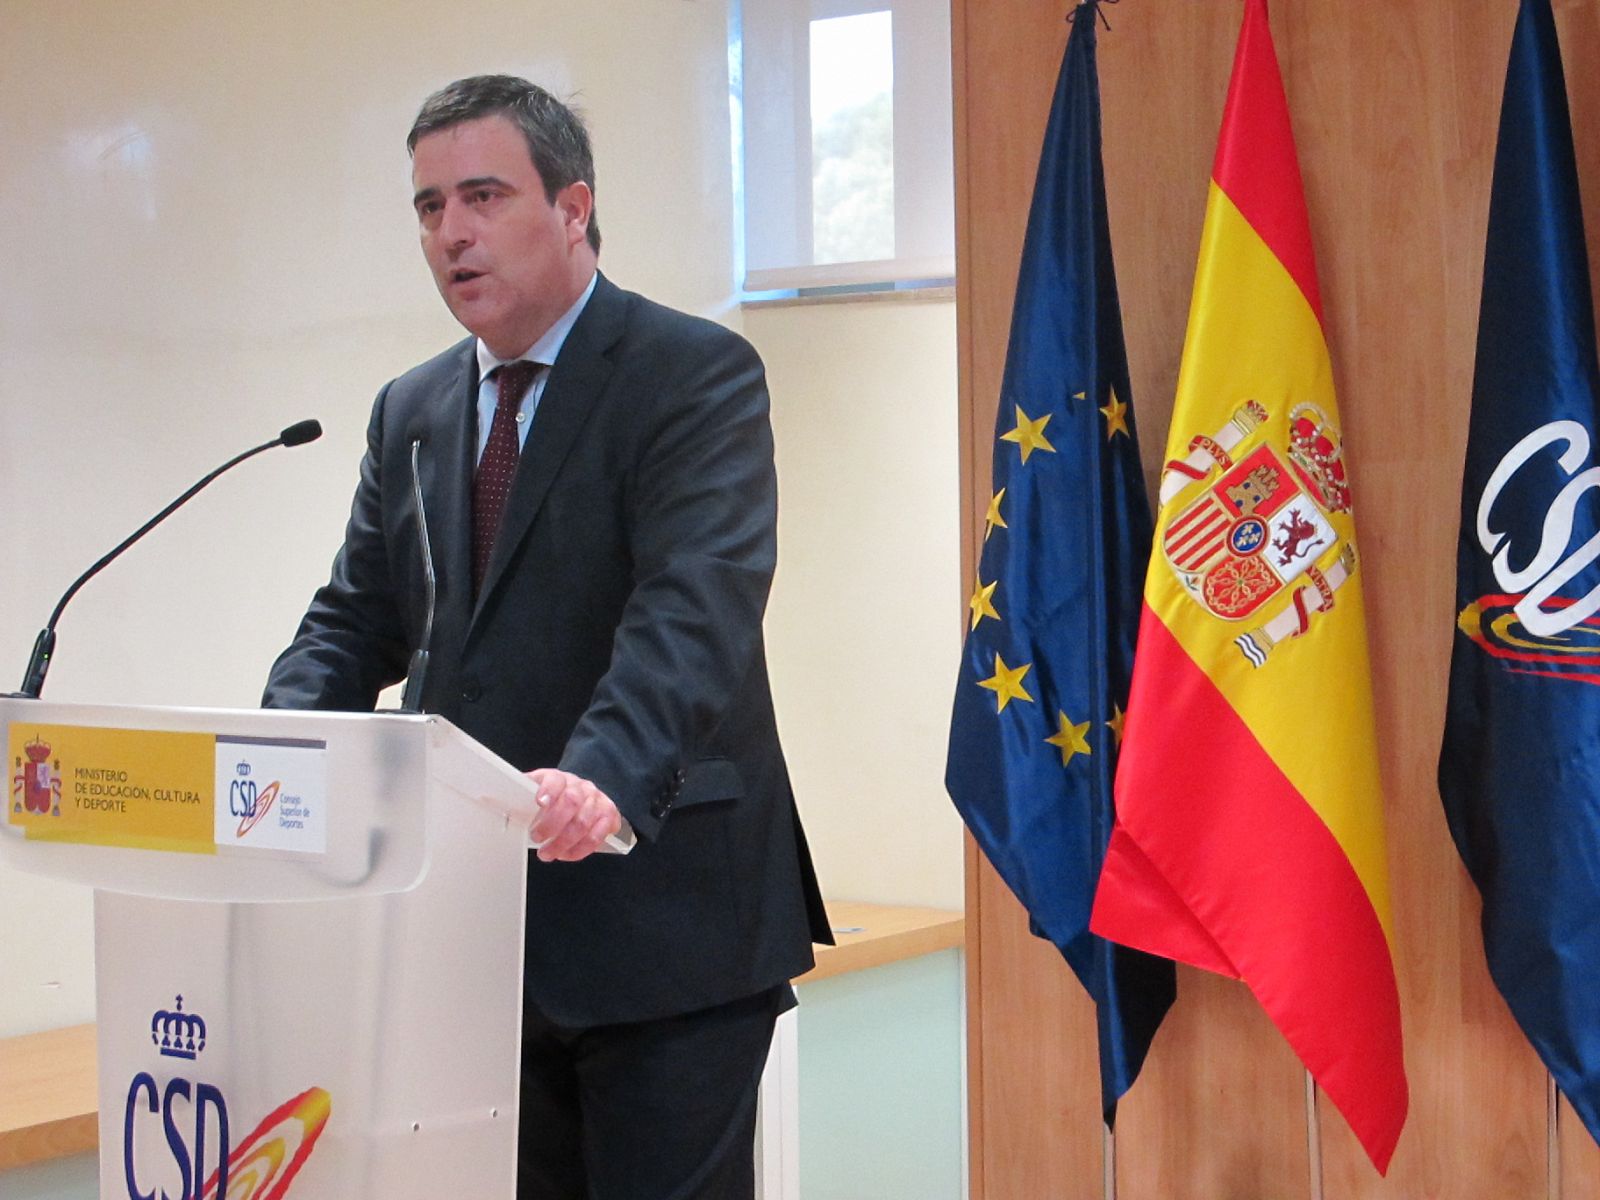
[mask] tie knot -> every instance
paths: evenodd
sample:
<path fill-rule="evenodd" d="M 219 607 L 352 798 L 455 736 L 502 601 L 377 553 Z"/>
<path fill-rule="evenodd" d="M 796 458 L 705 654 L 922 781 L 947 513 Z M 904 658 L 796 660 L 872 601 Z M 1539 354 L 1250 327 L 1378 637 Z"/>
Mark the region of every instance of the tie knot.
<path fill-rule="evenodd" d="M 500 407 L 518 407 L 541 368 L 541 364 L 525 360 L 518 360 L 502 365 L 497 371 L 498 391 L 497 402 Z"/>

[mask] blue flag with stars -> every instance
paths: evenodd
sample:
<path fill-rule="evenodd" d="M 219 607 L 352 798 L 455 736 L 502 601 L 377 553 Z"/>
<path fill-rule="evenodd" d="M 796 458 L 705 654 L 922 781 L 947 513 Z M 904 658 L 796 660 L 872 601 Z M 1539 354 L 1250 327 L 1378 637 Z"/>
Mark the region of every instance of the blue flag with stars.
<path fill-rule="evenodd" d="M 1592 1135 L 1600 1139 L 1600 778 L 1600 497 L 1588 493 L 1600 489 L 1600 374 L 1577 170 L 1563 69 L 1550 0 L 1523 0 L 1513 38 L 1493 176 L 1458 550 L 1457 621 L 1439 783 L 1451 834 L 1483 898 L 1481 923 L 1488 967 L 1518 1023 Z"/>
<path fill-rule="evenodd" d="M 981 850 L 1030 914 L 1032 930 L 1057 946 L 1097 1006 L 1102 1099 L 1107 1124 L 1144 1061 L 1151 1039 L 1176 993 L 1173 964 L 1105 941 L 1088 932 L 1089 916 L 1113 821 L 1113 780 L 1153 531 L 1138 452 L 1104 192 L 1094 4 L 1076 9 L 1044 140 L 1021 261 L 997 421 L 991 495 L 953 714 L 946 787 Z"/>

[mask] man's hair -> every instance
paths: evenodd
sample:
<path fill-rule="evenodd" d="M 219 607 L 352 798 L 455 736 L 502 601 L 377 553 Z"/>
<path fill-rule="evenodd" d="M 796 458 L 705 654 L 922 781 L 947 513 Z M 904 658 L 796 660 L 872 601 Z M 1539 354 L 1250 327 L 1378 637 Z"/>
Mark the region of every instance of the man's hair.
<path fill-rule="evenodd" d="M 583 181 L 594 194 L 595 178 L 592 151 L 588 133 L 579 115 L 544 89 L 516 76 L 486 75 L 457 80 L 429 96 L 423 104 L 407 137 L 408 152 L 413 152 L 420 138 L 468 121 L 493 116 L 505 116 L 524 134 L 532 161 L 542 181 L 548 202 L 554 203 L 558 193 L 573 182 Z M 596 215 L 592 206 L 587 229 L 588 244 L 598 254 L 601 241 Z"/>

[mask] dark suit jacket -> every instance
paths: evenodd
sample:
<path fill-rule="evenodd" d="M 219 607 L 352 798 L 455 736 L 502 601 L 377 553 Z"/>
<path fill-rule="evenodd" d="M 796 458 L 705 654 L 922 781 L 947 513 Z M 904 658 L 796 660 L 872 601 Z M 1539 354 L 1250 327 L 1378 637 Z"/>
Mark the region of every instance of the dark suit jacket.
<path fill-rule="evenodd" d="M 477 366 L 472 338 L 408 372 L 378 393 L 345 542 L 293 641 L 271 670 L 265 706 L 370 711 L 380 690 L 401 677 L 424 624 L 423 575 L 411 489 L 410 444 L 421 438 L 421 476 L 439 586 L 424 707 L 447 717 L 520 769 L 556 765 L 589 779 L 613 799 L 641 837 L 631 856 L 597 855 L 577 864 L 529 862 L 525 996 L 556 1023 L 583 1026 L 678 1015 L 754 993 L 797 975 L 812 963 L 811 942 L 831 940 L 776 734 L 761 626 L 775 560 L 776 487 L 763 366 L 738 335 L 621 290 L 602 277 L 555 362 L 530 431 L 481 593 L 473 603 L 470 579 L 470 481 L 475 462 Z"/>

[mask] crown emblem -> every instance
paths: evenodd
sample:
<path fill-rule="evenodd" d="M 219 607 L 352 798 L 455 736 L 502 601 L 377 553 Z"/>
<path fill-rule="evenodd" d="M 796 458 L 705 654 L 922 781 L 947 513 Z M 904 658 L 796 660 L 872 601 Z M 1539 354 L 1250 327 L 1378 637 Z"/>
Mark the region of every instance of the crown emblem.
<path fill-rule="evenodd" d="M 1315 495 L 1324 509 L 1330 512 L 1344 512 L 1350 509 L 1349 488 L 1342 461 L 1342 445 L 1338 431 L 1315 405 L 1301 404 L 1291 412 L 1288 456 L 1304 482 Z"/>
<path fill-rule="evenodd" d="M 25 745 L 23 749 L 30 762 L 41 765 L 49 759 L 52 747 L 40 739 L 36 735 L 34 739 Z"/>
<path fill-rule="evenodd" d="M 236 775 L 240 778 L 246 778 L 250 776 L 251 772 L 251 765 L 247 762 L 241 762 L 236 765 Z"/>
<path fill-rule="evenodd" d="M 204 1020 L 196 1014 L 183 1012 L 183 997 L 177 995 L 174 1011 L 156 1010 L 151 1021 L 151 1036 L 161 1055 L 189 1060 L 193 1060 L 205 1049 L 206 1029 Z"/>

